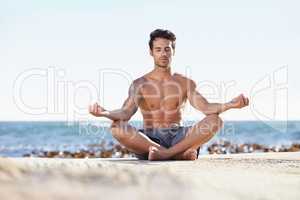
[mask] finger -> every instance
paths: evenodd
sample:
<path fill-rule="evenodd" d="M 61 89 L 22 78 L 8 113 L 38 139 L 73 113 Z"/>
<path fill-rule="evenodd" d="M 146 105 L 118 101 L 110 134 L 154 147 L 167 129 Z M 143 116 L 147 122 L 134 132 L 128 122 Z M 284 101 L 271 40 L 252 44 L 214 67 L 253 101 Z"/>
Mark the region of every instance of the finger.
<path fill-rule="evenodd" d="M 98 106 L 96 102 L 93 106 L 93 113 L 96 113 L 97 111 L 97 106 Z"/>
<path fill-rule="evenodd" d="M 248 101 L 246 97 L 244 97 L 244 100 L 245 104 L 243 105 L 247 106 Z"/>
<path fill-rule="evenodd" d="M 234 103 L 236 102 L 236 98 L 234 98 L 229 102 Z"/>
<path fill-rule="evenodd" d="M 247 105 L 249 105 L 249 98 L 246 98 L 247 101 Z"/>
<path fill-rule="evenodd" d="M 246 105 L 246 100 L 244 96 L 242 94 L 242 99 L 241 97 L 242 101 L 242 105 Z"/>
<path fill-rule="evenodd" d="M 97 113 L 100 113 L 101 111 L 101 107 L 99 106 L 97 106 Z"/>
<path fill-rule="evenodd" d="M 246 97 L 244 97 L 245 101 L 245 106 L 249 105 L 248 104 L 248 98 Z"/>
<path fill-rule="evenodd" d="M 244 97 L 245 107 L 247 104 L 247 99 L 248 98 Z"/>
<path fill-rule="evenodd" d="M 246 96 L 243 95 L 243 98 L 246 105 L 248 101 Z"/>

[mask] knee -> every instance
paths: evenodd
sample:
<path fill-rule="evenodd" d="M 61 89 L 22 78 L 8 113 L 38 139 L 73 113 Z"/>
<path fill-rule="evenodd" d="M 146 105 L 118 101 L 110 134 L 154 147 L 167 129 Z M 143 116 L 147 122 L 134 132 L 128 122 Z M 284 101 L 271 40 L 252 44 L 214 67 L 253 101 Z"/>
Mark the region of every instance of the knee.
<path fill-rule="evenodd" d="M 119 121 L 113 121 L 113 123 L 111 125 L 110 130 L 113 136 L 116 138 L 120 137 L 122 134 L 120 133 L 124 130 L 122 130 L 123 124 Z"/>
<path fill-rule="evenodd" d="M 223 126 L 223 121 L 219 116 L 218 114 L 209 114 L 211 115 L 207 115 L 207 118 L 216 124 L 220 125 L 218 126 Z"/>
<path fill-rule="evenodd" d="M 125 139 L 126 139 L 127 135 L 126 133 L 128 128 L 128 126 L 127 122 L 115 121 L 111 124 L 110 130 L 112 134 L 113 137 L 119 141 L 121 141 Z"/>
<path fill-rule="evenodd" d="M 223 126 L 223 121 L 219 116 L 218 114 L 209 114 L 211 115 L 207 115 L 206 117 L 211 127 L 210 126 L 211 132 L 215 133 L 220 130 Z"/>

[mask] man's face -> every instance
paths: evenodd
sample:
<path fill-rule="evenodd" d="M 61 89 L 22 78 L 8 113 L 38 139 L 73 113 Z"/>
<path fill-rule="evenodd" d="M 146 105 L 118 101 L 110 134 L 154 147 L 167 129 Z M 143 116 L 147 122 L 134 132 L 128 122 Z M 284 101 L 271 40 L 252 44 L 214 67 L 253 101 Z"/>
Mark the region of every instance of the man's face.
<path fill-rule="evenodd" d="M 153 42 L 153 46 L 152 51 L 150 48 L 150 53 L 154 60 L 155 65 L 159 67 L 166 68 L 170 66 L 172 59 L 173 54 L 174 56 L 174 51 L 172 48 L 172 41 L 162 38 L 156 38 Z"/>

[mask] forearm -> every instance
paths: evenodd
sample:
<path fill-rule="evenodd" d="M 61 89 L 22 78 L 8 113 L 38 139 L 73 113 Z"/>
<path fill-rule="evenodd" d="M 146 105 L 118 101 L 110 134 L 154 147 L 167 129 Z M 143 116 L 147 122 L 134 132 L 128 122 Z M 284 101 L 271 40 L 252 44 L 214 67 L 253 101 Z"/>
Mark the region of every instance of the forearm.
<path fill-rule="evenodd" d="M 214 114 L 221 114 L 221 113 L 226 111 L 232 108 L 230 104 L 231 103 L 207 103 L 203 110 L 202 111 L 205 115 Z"/>
<path fill-rule="evenodd" d="M 193 107 L 202 112 L 206 115 L 215 114 L 219 114 L 233 108 L 241 108 L 246 106 L 249 105 L 249 99 L 244 97 L 243 94 L 240 95 L 229 102 L 225 103 L 210 103 L 195 89 L 196 87 L 194 83 L 191 83 L 192 86 L 189 89 L 187 95 L 190 103 Z"/>
<path fill-rule="evenodd" d="M 127 121 L 129 120 L 131 116 L 123 109 L 115 109 L 117 110 L 108 111 L 104 111 L 102 116 L 112 120 L 115 121 L 119 121 L 119 120 L 123 121 Z"/>

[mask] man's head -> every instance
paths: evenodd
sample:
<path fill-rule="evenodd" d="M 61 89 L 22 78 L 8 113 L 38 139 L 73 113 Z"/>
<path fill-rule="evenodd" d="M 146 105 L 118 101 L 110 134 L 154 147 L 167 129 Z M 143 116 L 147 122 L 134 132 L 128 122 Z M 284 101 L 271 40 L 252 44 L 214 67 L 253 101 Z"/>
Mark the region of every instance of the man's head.
<path fill-rule="evenodd" d="M 175 45 L 176 37 L 171 31 L 167 30 L 159 29 L 157 29 L 150 33 L 149 48 L 150 46 L 150 55 L 153 56 L 155 65 L 159 67 L 166 68 L 170 66 L 172 59 L 173 54 L 174 56 L 175 49 Z"/>

